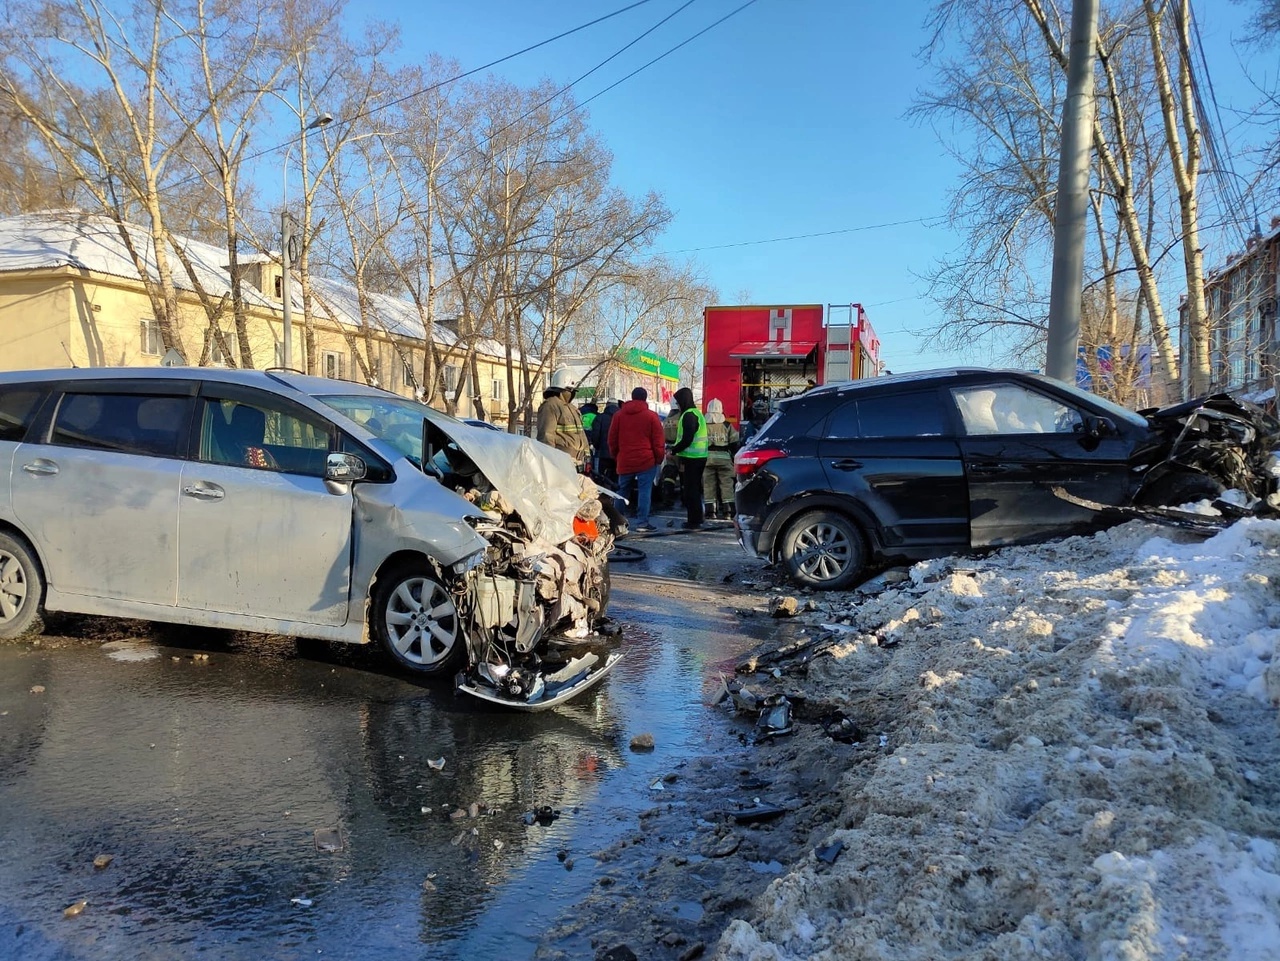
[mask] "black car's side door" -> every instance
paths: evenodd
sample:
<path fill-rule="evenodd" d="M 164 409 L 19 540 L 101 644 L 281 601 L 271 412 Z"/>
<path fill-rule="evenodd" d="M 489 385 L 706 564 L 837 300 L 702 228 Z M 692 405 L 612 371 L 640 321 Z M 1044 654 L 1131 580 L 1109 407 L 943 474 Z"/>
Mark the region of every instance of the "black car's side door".
<path fill-rule="evenodd" d="M 880 527 L 885 548 L 968 547 L 968 502 L 963 468 L 944 395 L 934 388 L 918 388 L 881 395 L 852 398 L 830 413 L 817 449 L 831 489 L 854 498 L 873 514 Z"/>
<path fill-rule="evenodd" d="M 993 383 L 952 388 L 964 435 L 959 440 L 969 487 L 971 543 L 975 547 L 1022 543 L 1098 526 L 1097 514 L 1055 496 L 1053 487 L 1059 487 L 1077 496 L 1109 505 L 1124 504 L 1128 495 L 1131 442 L 1113 425 L 1097 437 L 1087 428 L 1096 418 L 1065 400 L 1020 383 Z"/>

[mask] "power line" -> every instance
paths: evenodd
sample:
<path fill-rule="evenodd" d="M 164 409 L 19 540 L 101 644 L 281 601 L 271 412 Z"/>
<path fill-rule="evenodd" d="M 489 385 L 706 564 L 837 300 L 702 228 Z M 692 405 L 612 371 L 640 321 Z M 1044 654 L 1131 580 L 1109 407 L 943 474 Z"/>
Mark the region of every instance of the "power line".
<path fill-rule="evenodd" d="M 581 109 L 587 104 L 606 93 L 695 40 L 758 1 L 747 0 L 736 8 L 586 99 L 575 104 L 549 120 L 545 126 L 551 126 Z M 526 119 L 538 110 L 557 99 L 576 85 L 671 19 L 692 4 L 695 0 L 688 0 L 684 4 L 583 74 L 514 120 L 480 140 L 477 146 L 482 147 L 500 134 Z M 468 170 L 464 169 L 453 173 L 436 186 L 438 190 L 456 183 Z M 403 186 L 403 191 L 423 183 L 430 175 L 426 174 L 407 181 Z M 324 210 L 331 205 L 317 204 L 316 209 Z M 369 207 L 369 203 L 356 208 L 356 212 Z M 517 141 L 516 147 L 525 142 L 528 138 Z"/>
<path fill-rule="evenodd" d="M 780 237 L 674 250 L 662 252 L 668 254 L 676 254 L 728 249 L 825 237 L 914 224 L 926 224 L 939 219 L 935 217 L 922 217 L 905 220 L 837 229 L 833 230 Z"/>
<path fill-rule="evenodd" d="M 1221 200 L 1226 207 L 1225 214 L 1236 217 L 1234 222 L 1243 242 L 1248 239 L 1248 221 L 1257 222 L 1256 208 L 1250 213 L 1250 204 L 1239 188 L 1239 176 L 1235 169 L 1229 149 L 1225 148 L 1219 139 L 1224 125 L 1204 50 L 1200 27 L 1193 8 L 1189 6 L 1191 31 L 1193 36 L 1195 50 L 1183 50 L 1180 42 L 1180 54 L 1185 57 L 1195 109 L 1199 115 L 1206 152 L 1213 165 L 1210 171 L 1217 182 Z M 1211 119 L 1201 92 L 1200 76 L 1208 88 L 1209 98 L 1213 106 L 1213 118 Z M 1192 54 L 1199 58 L 1199 70 L 1193 67 Z"/>
<path fill-rule="evenodd" d="M 349 119 L 355 121 L 376 112 L 393 106 L 493 67 L 591 27 L 650 2 L 650 0 L 637 0 L 627 6 L 539 42 L 485 64 L 374 107 Z M 682 10 L 695 0 L 690 1 L 660 22 L 659 25 Z"/>
<path fill-rule="evenodd" d="M 745 2 L 719 19 L 663 53 L 654 58 L 576 106 L 577 110 L 629 79 L 695 40 L 755 3 L 758 0 L 747 0 Z"/>
<path fill-rule="evenodd" d="M 626 6 L 489 62 L 406 94 L 385 103 L 375 105 L 349 118 L 342 118 L 339 122 L 347 125 L 376 113 L 476 74 L 587 29 L 646 4 L 652 0 L 636 0 Z M 300 133 L 276 145 L 263 148 L 242 158 L 242 162 L 255 160 L 298 143 L 305 135 Z M 193 174 L 174 183 L 170 187 L 178 187 L 199 179 L 199 175 Z"/>

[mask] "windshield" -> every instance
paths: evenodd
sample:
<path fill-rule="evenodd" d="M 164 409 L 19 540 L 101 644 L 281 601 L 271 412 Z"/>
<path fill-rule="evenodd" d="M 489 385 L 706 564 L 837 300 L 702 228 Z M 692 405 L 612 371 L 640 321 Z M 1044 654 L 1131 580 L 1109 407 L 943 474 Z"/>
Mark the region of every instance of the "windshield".
<path fill-rule="evenodd" d="M 421 466 L 423 420 L 427 419 L 447 432 L 462 426 L 461 421 L 410 399 L 369 395 L 330 395 L 316 398 L 359 424 L 380 440 L 385 441 L 417 465 Z"/>

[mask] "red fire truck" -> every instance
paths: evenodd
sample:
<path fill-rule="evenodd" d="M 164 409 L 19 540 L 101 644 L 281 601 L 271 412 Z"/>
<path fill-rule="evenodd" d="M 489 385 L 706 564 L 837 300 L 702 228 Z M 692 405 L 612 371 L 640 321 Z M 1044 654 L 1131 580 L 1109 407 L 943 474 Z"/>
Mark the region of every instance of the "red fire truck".
<path fill-rule="evenodd" d="M 726 418 L 738 425 L 754 403 L 773 409 L 779 399 L 804 392 L 809 386 L 875 376 L 879 368 L 879 342 L 860 304 L 858 305 L 709 306 L 704 310 L 704 347 L 703 400 L 721 399 Z"/>

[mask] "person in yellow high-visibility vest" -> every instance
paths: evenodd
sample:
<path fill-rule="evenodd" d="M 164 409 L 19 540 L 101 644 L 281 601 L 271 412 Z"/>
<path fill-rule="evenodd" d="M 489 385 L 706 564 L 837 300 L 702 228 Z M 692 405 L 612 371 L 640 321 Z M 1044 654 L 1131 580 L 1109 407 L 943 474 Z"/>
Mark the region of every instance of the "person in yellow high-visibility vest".
<path fill-rule="evenodd" d="M 703 415 L 697 406 L 690 388 L 684 386 L 675 393 L 674 398 L 681 412 L 677 430 L 676 442 L 670 447 L 680 466 L 682 500 L 686 509 L 687 519 L 683 526 L 687 530 L 700 530 L 703 522 L 702 478 L 709 450 L 707 425 Z"/>

